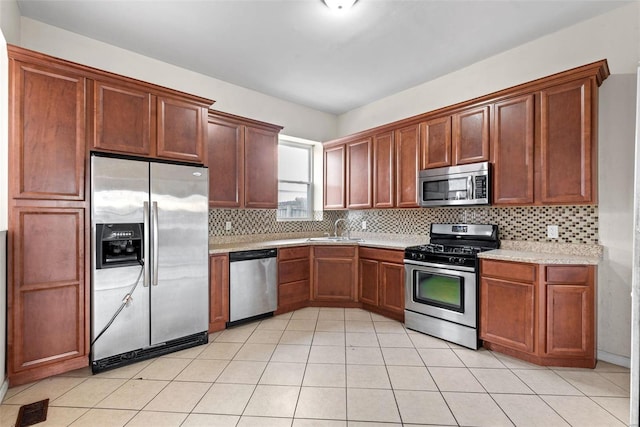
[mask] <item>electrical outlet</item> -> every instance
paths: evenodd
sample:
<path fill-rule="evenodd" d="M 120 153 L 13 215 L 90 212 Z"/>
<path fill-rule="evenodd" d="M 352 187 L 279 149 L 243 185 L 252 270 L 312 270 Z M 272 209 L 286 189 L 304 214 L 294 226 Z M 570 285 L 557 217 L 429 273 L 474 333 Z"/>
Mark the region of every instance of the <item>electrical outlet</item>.
<path fill-rule="evenodd" d="M 559 237 L 559 226 L 557 225 L 548 225 L 547 228 L 547 238 L 550 239 L 558 239 Z"/>
<path fill-rule="evenodd" d="M 362 230 L 366 230 L 367 228 L 367 223 L 366 221 L 362 221 L 361 224 L 361 226 Z"/>
<path fill-rule="evenodd" d="M 226 221 L 225 224 L 225 230 L 228 231 L 232 230 L 232 222 L 230 221 Z"/>

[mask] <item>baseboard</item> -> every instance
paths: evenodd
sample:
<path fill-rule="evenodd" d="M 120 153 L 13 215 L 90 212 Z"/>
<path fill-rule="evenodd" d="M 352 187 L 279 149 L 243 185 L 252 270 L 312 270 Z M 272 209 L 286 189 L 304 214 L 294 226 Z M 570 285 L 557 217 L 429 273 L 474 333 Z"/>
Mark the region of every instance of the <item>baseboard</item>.
<path fill-rule="evenodd" d="M 4 380 L 0 386 L 0 402 L 2 402 L 8 390 L 9 386 L 9 382 L 7 377 L 5 377 Z"/>
<path fill-rule="evenodd" d="M 630 357 L 626 357 L 610 353 L 598 349 L 597 354 L 597 360 L 601 360 L 609 363 L 624 367 L 629 368 L 631 363 Z"/>

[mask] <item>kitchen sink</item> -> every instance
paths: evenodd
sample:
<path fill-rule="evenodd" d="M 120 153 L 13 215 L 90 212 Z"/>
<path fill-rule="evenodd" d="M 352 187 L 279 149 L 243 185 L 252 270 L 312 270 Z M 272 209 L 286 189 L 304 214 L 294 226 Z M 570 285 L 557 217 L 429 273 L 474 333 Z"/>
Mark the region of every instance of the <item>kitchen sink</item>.
<path fill-rule="evenodd" d="M 339 236 L 326 236 L 322 237 L 316 237 L 308 238 L 307 241 L 312 242 L 340 242 L 349 243 L 364 242 L 364 239 L 360 238 L 355 238 Z"/>

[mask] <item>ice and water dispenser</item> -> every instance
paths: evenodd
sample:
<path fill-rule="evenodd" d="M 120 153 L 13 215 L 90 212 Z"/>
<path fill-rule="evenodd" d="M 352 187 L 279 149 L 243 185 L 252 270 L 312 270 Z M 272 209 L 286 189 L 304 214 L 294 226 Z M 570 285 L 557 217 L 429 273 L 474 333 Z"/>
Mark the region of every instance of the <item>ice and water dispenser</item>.
<path fill-rule="evenodd" d="M 128 224 L 96 224 L 96 269 L 128 266 L 133 265 L 140 265 L 143 261 L 143 224 L 139 223 L 132 223 Z"/>

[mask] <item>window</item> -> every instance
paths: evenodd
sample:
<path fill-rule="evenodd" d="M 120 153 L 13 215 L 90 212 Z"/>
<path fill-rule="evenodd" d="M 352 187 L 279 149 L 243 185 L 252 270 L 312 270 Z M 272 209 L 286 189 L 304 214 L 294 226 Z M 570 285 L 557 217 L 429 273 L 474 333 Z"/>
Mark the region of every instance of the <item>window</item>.
<path fill-rule="evenodd" d="M 287 140 L 280 138 L 278 148 L 278 203 L 277 220 L 313 220 L 313 214 L 313 146 Z"/>

